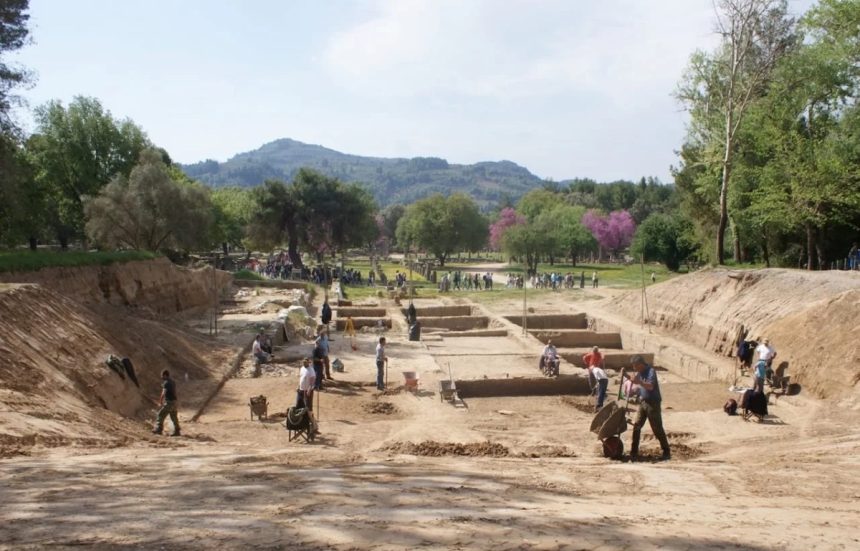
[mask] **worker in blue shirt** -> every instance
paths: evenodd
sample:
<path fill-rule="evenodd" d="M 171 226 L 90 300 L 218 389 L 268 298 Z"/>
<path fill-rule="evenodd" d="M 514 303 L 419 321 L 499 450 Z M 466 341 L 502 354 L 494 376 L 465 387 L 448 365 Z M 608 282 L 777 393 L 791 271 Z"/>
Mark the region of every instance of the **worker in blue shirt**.
<path fill-rule="evenodd" d="M 655 437 L 660 443 L 662 450 L 662 460 L 667 460 L 671 457 L 669 444 L 662 424 L 661 405 L 661 396 L 656 371 L 652 366 L 647 364 L 640 355 L 636 355 L 631 358 L 631 364 L 636 373 L 632 379 L 633 383 L 639 386 L 640 402 L 638 412 L 633 428 L 633 438 L 631 448 L 631 461 L 635 461 L 638 457 L 638 453 L 641 430 L 647 419 Z"/>

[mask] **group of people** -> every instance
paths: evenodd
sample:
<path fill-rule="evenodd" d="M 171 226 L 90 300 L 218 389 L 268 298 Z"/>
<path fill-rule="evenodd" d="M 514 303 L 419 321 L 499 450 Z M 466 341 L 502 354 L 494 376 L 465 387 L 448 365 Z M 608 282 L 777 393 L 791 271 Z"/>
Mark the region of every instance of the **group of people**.
<path fill-rule="evenodd" d="M 438 284 L 440 292 L 447 292 L 453 290 L 493 290 L 493 280 L 492 273 L 488 272 L 484 273 L 473 273 L 458 271 L 446 272 L 440 279 Z"/>
<path fill-rule="evenodd" d="M 748 330 L 741 326 L 738 338 L 736 355 L 741 373 L 746 369 L 752 368 L 752 374 L 753 390 L 757 392 L 764 392 L 764 384 L 773 372 L 772 365 L 777 354 L 775 349 L 771 344 L 769 338 L 764 338 L 760 343 L 754 340 L 747 340 Z"/>
<path fill-rule="evenodd" d="M 579 275 L 569 272 L 565 274 L 559 272 L 537 273 L 532 275 L 530 279 L 530 283 L 533 288 L 558 290 L 565 289 L 573 289 L 577 287 L 577 282 L 580 289 L 584 289 L 586 280 L 586 275 L 584 269 Z M 591 283 L 592 288 L 597 288 L 599 284 L 599 277 L 597 271 L 593 271 L 591 275 Z"/>
<path fill-rule="evenodd" d="M 647 364 L 641 355 L 636 355 L 631 358 L 631 366 L 636 374 L 628 379 L 632 391 L 638 393 L 639 397 L 638 411 L 633 426 L 633 434 L 631 448 L 631 461 L 637 461 L 642 428 L 647 420 L 650 425 L 655 437 L 660 444 L 662 452 L 661 459 L 666 460 L 671 458 L 670 446 L 662 424 L 661 403 L 662 399 L 656 372 L 653 366 Z M 609 379 L 605 369 L 605 359 L 598 346 L 594 346 L 582 359 L 588 373 L 589 385 L 596 397 L 595 412 L 603 407 L 607 392 Z M 555 374 L 558 375 L 559 355 L 551 340 L 548 340 L 541 356 L 541 369 L 545 370 L 547 366 L 555 366 Z"/>

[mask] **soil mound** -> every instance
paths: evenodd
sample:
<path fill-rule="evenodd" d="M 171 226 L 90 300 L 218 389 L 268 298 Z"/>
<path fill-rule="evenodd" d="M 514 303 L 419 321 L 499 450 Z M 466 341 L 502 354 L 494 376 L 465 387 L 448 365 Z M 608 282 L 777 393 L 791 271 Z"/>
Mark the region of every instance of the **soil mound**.
<path fill-rule="evenodd" d="M 404 454 L 435 457 L 446 456 L 478 456 L 505 457 L 510 454 L 509 449 L 501 444 L 489 442 L 473 443 L 442 443 L 434 441 L 425 441 L 420 443 L 404 442 L 398 442 L 384 447 L 383 450 Z"/>
<path fill-rule="evenodd" d="M 363 405 L 363 409 L 368 413 L 373 414 L 389 415 L 397 413 L 399 411 L 394 404 L 387 402 L 373 402 L 371 403 L 367 403 Z"/>
<path fill-rule="evenodd" d="M 172 313 L 211 306 L 215 297 L 231 284 L 232 277 L 229 273 L 210 268 L 190 269 L 177 266 L 165 258 L 137 261 L 101 266 L 48 268 L 34 272 L 0 273 L 0 283 L 35 283 L 45 288 L 87 304 L 106 304 L 147 308 L 159 314 Z"/>
<path fill-rule="evenodd" d="M 822 398 L 858 398 L 858 381 L 860 377 L 860 325 L 857 321 L 860 313 L 860 273 L 844 272 L 809 272 L 781 269 L 738 271 L 711 268 L 647 288 L 651 322 L 698 346 L 724 356 L 733 356 L 742 325 L 749 330 L 748 339 L 761 340 L 767 336 L 778 353 L 776 365 L 786 362 L 792 382 Z M 614 297 L 608 304 L 628 318 L 641 321 L 641 295 L 638 290 Z"/>

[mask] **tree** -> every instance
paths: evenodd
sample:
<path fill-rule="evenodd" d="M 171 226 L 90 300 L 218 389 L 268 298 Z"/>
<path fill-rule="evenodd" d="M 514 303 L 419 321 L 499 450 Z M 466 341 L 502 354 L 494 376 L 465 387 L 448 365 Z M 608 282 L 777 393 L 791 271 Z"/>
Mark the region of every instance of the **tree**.
<path fill-rule="evenodd" d="M 0 134 L 14 135 L 18 132 L 11 116 L 12 107 L 18 103 L 18 99 L 12 94 L 15 88 L 27 84 L 30 80 L 30 74 L 24 69 L 7 63 L 3 58 L 4 54 L 15 51 L 23 47 L 28 42 L 29 30 L 27 26 L 30 15 L 26 13 L 29 8 L 29 0 L 4 0 L 0 5 Z"/>
<path fill-rule="evenodd" d="M 84 198 L 84 209 L 87 220 L 86 229 L 88 236 L 100 245 L 113 248 L 129 248 L 137 250 L 164 251 L 187 250 L 208 245 L 212 208 L 207 190 L 197 183 L 178 183 L 172 179 L 159 151 L 150 148 L 141 154 L 140 162 L 133 168 L 129 177 L 119 174 L 95 196 Z"/>
<path fill-rule="evenodd" d="M 794 21 L 786 16 L 787 9 L 785 0 L 718 0 L 717 30 L 722 40 L 715 53 L 709 55 L 700 51 L 694 54 L 676 95 L 691 113 L 690 131 L 700 143 L 710 144 L 714 155 L 709 159 L 720 167 L 719 218 L 716 235 L 716 256 L 718 264 L 724 264 L 724 240 L 726 228 L 730 221 L 728 207 L 730 185 L 738 131 L 751 104 L 762 95 L 776 64 L 798 42 L 793 33 Z M 739 261 L 740 251 L 739 240 L 735 231 L 735 258 Z"/>
<path fill-rule="evenodd" d="M 527 219 L 523 216 L 518 214 L 512 207 L 506 207 L 501 210 L 497 221 L 490 225 L 489 230 L 489 244 L 491 249 L 496 250 L 501 249 L 503 236 L 506 230 L 511 227 L 517 225 L 525 224 Z"/>
<path fill-rule="evenodd" d="M 559 205 L 551 211 L 551 215 L 555 222 L 555 226 L 559 236 L 559 241 L 562 248 L 571 259 L 572 264 L 576 266 L 579 257 L 596 248 L 596 241 L 590 232 L 584 225 L 582 221 L 586 211 L 583 207 L 577 206 Z"/>
<path fill-rule="evenodd" d="M 531 191 L 524 195 L 517 204 L 517 212 L 525 217 L 529 221 L 534 221 L 540 213 L 549 210 L 559 203 L 559 195 L 557 192 L 542 188 L 538 188 Z"/>
<path fill-rule="evenodd" d="M 680 264 L 688 259 L 695 251 L 696 247 L 689 238 L 692 227 L 689 221 L 680 216 L 657 213 L 651 215 L 638 227 L 632 243 L 631 252 L 635 255 L 643 255 L 646 261 L 660 261 L 671 271 L 678 271 Z"/>
<path fill-rule="evenodd" d="M 368 244 L 376 238 L 378 231 L 374 216 L 377 209 L 373 198 L 366 190 L 355 184 L 346 185 L 336 179 L 309 169 L 301 169 L 294 178 L 290 190 L 296 209 L 296 223 L 295 227 L 299 234 L 300 243 L 306 248 L 315 252 L 319 258 L 325 253 Z"/>
<path fill-rule="evenodd" d="M 83 200 L 84 196 L 95 196 L 117 174 L 128 176 L 140 157 L 142 151 L 150 145 L 145 133 L 130 120 L 115 120 L 96 98 L 76 97 L 67 109 L 57 100 L 36 109 L 37 133 L 28 140 L 27 147 L 31 154 L 39 183 L 50 192 L 52 209 L 50 219 L 61 245 L 65 249 L 70 238 L 81 235 L 84 227 Z"/>
<path fill-rule="evenodd" d="M 396 235 L 397 225 L 399 221 L 405 213 L 406 207 L 401 204 L 393 204 L 385 208 L 380 215 L 381 219 L 381 236 L 387 239 L 391 247 L 398 246 Z"/>
<path fill-rule="evenodd" d="M 582 216 L 582 223 L 591 233 L 600 246 L 616 254 L 621 250 L 629 246 L 632 240 L 636 227 L 632 217 L 627 211 L 613 211 L 607 216 L 603 216 L 591 209 Z"/>
<path fill-rule="evenodd" d="M 264 249 L 270 249 L 285 242 L 288 244 L 288 253 L 291 263 L 298 268 L 302 266 L 301 256 L 298 251 L 299 243 L 299 233 L 297 228 L 298 218 L 298 206 L 292 193 L 285 183 L 275 180 L 266 180 L 263 185 L 253 189 L 251 192 L 254 206 L 250 218 L 250 222 L 248 226 L 248 238 L 251 245 Z"/>
<path fill-rule="evenodd" d="M 220 243 L 224 256 L 228 254 L 229 246 L 240 246 L 246 237 L 247 226 L 250 222 L 254 207 L 254 198 L 248 189 L 232 187 L 214 189 L 211 195 L 213 209 L 213 239 L 216 243 Z"/>
<path fill-rule="evenodd" d="M 524 259 L 527 267 L 527 272 L 529 275 L 537 273 L 537 266 L 541 256 L 548 248 L 547 234 L 541 232 L 538 226 L 534 224 L 522 224 L 510 227 L 504 234 L 502 240 L 502 248 L 509 256 Z"/>
<path fill-rule="evenodd" d="M 427 250 L 444 266 L 447 259 L 452 252 L 459 250 L 475 251 L 483 247 L 487 240 L 488 226 L 487 220 L 480 212 L 473 199 L 463 194 L 457 193 L 446 198 L 439 194 L 418 201 L 408 206 L 404 215 L 398 224 L 397 235 L 398 242 L 407 248 L 414 246 Z"/>
<path fill-rule="evenodd" d="M 33 179 L 33 168 L 25 152 L 12 136 L 0 134 L 0 242 L 10 246 L 16 245 L 23 241 L 29 241 L 31 250 L 35 250 L 39 239 L 43 236 L 45 226 L 46 194 Z"/>

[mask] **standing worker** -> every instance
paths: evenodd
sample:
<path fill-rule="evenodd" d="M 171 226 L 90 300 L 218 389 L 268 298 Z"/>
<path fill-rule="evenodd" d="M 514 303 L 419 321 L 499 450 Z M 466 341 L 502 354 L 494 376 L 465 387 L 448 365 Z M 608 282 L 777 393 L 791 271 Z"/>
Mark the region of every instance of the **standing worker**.
<path fill-rule="evenodd" d="M 323 304 L 321 312 L 321 321 L 323 325 L 327 328 L 332 319 L 332 310 L 330 306 L 326 297 Z"/>
<path fill-rule="evenodd" d="M 313 396 L 316 378 L 315 370 L 311 366 L 311 359 L 305 358 L 299 374 L 299 381 L 295 408 L 305 408 L 310 419 L 312 431 L 316 434 L 319 433 L 318 426 L 313 413 Z"/>
<path fill-rule="evenodd" d="M 385 337 L 380 337 L 376 349 L 377 384 L 377 390 L 381 391 L 385 389 L 385 382 L 384 371 L 389 359 L 385 354 L 385 347 L 386 341 Z"/>
<path fill-rule="evenodd" d="M 593 288 L 597 288 L 598 286 L 598 275 L 596 271 L 593 271 L 592 278 L 592 286 Z"/>
<path fill-rule="evenodd" d="M 660 443 L 662 450 L 662 460 L 669 460 L 671 456 L 669 444 L 662 424 L 661 405 L 661 396 L 656 371 L 651 365 L 646 364 L 642 356 L 636 355 L 631 358 L 631 364 L 637 374 L 631 379 L 633 384 L 639 385 L 640 402 L 638 408 L 638 413 L 634 424 L 630 458 L 632 462 L 637 460 L 641 431 L 647 419 L 655 437 Z"/>
<path fill-rule="evenodd" d="M 165 418 L 169 415 L 174 428 L 173 432 L 170 436 L 176 437 L 181 436 L 177 410 L 177 399 L 175 385 L 174 381 L 170 377 L 169 370 L 162 370 L 162 389 L 159 402 L 160 409 L 158 410 L 156 426 L 152 432 L 155 434 L 162 434 Z"/>
<path fill-rule="evenodd" d="M 324 360 L 325 354 L 321 338 L 318 336 L 315 340 L 314 347 L 312 353 L 313 368 L 316 376 L 314 387 L 317 390 L 323 390 L 322 381 L 324 377 Z"/>

